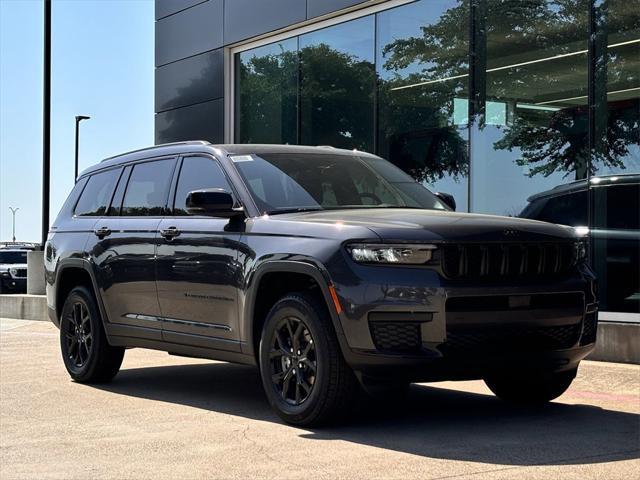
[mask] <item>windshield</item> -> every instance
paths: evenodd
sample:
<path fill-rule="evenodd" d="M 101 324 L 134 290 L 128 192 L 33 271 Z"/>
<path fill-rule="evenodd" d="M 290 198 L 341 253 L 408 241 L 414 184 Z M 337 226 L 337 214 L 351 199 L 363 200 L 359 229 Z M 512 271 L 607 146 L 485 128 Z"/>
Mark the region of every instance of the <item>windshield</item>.
<path fill-rule="evenodd" d="M 231 158 L 249 189 L 260 211 L 271 214 L 292 211 L 356 208 L 394 208 L 447 209 L 436 196 L 392 164 L 379 158 L 363 157 L 355 155 L 273 153 L 257 155 L 236 155 Z"/>
<path fill-rule="evenodd" d="M 4 252 L 0 251 L 0 264 L 27 264 L 27 252 L 17 251 L 6 251 Z"/>

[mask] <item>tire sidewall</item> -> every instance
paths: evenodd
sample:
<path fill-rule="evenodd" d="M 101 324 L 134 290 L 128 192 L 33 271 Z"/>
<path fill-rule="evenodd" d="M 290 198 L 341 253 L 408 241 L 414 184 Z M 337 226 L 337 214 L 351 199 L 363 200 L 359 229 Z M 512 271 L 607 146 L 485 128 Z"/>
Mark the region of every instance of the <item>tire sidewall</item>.
<path fill-rule="evenodd" d="M 63 361 L 68 372 L 73 379 L 79 381 L 84 381 L 91 377 L 97 365 L 99 356 L 97 351 L 102 340 L 102 328 L 99 313 L 92 294 L 84 287 L 75 287 L 68 295 L 63 306 L 62 313 L 60 319 L 60 344 Z M 67 317 L 70 310 L 76 302 L 81 302 L 85 304 L 89 313 L 92 338 L 91 347 L 88 353 L 88 359 L 82 367 L 77 367 L 69 357 L 66 342 L 65 333 L 68 321 Z"/>
<path fill-rule="evenodd" d="M 301 299 L 294 297 L 287 297 L 276 303 L 269 313 L 262 332 L 259 351 L 260 365 L 260 371 L 264 389 L 270 404 L 284 420 L 294 423 L 299 423 L 312 416 L 319 406 L 328 387 L 329 375 L 329 349 L 326 328 L 308 304 Z M 301 405 L 295 406 L 284 401 L 274 386 L 271 380 L 271 363 L 269 356 L 275 330 L 280 321 L 287 317 L 296 317 L 304 322 L 309 330 L 315 344 L 316 366 L 317 370 L 316 377 L 311 394 Z"/>

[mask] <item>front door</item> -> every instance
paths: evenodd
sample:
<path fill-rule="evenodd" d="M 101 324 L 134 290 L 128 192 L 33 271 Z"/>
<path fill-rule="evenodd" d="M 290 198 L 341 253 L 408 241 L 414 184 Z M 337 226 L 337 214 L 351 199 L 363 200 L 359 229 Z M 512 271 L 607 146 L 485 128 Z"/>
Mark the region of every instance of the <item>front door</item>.
<path fill-rule="evenodd" d="M 182 158 L 173 205 L 172 215 L 164 218 L 159 227 L 159 241 L 157 251 L 157 278 L 158 294 L 163 320 L 163 337 L 166 342 L 185 343 L 235 351 L 240 349 L 239 340 L 237 299 L 242 280 L 241 267 L 238 263 L 238 249 L 241 232 L 230 219 L 188 215 L 186 208 L 186 197 L 190 191 L 209 188 L 220 188 L 233 191 L 218 161 L 211 157 L 199 155 Z"/>

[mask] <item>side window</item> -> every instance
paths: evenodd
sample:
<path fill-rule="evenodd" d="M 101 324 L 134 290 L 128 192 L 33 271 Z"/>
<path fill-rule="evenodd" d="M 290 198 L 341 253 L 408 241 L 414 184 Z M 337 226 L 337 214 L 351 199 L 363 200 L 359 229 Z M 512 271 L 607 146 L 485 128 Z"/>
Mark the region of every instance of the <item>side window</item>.
<path fill-rule="evenodd" d="M 635 230 L 640 229 L 640 185 L 628 184 L 624 185 L 617 185 L 594 187 L 594 224 L 595 228 L 612 229 Z"/>
<path fill-rule="evenodd" d="M 175 161 L 174 159 L 167 159 L 136 164 L 133 168 L 126 190 L 121 211 L 121 216 L 149 216 L 164 215 L 168 190 Z"/>
<path fill-rule="evenodd" d="M 120 178 L 112 199 L 111 205 L 107 214 L 110 216 L 116 216 L 120 215 L 121 208 L 125 191 L 132 168 L 131 166 L 126 166 Z"/>
<path fill-rule="evenodd" d="M 89 179 L 85 187 L 75 208 L 75 215 L 80 216 L 101 216 L 105 214 L 108 205 L 116 183 L 119 177 L 121 169 L 117 168 L 92 175 Z"/>
<path fill-rule="evenodd" d="M 222 169 L 218 162 L 208 157 L 194 157 L 185 157 L 182 165 L 177 186 L 174 204 L 174 215 L 188 215 L 186 208 L 186 199 L 190 191 L 203 189 L 216 188 L 221 188 L 231 192 L 231 189 Z"/>
<path fill-rule="evenodd" d="M 587 191 L 578 192 L 549 198 L 542 210 L 537 218 L 539 220 L 560 224 L 572 226 L 587 226 Z"/>

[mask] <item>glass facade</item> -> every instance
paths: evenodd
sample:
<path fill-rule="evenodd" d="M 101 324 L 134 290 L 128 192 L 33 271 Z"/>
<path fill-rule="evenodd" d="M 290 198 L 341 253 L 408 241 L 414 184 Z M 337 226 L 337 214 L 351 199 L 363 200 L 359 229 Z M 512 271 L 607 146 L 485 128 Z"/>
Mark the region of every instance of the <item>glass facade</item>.
<path fill-rule="evenodd" d="M 600 281 L 600 297 L 602 310 L 640 313 L 640 233 L 638 229 L 640 168 L 640 0 L 419 0 L 236 54 L 235 141 L 326 145 L 370 151 L 388 159 L 433 190 L 454 194 L 459 210 L 531 218 L 590 228 L 593 264 Z"/>

